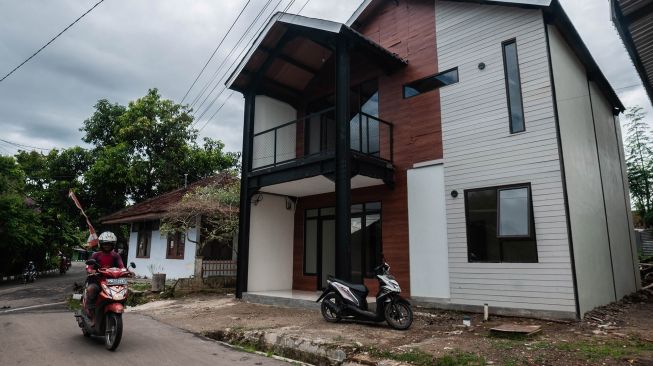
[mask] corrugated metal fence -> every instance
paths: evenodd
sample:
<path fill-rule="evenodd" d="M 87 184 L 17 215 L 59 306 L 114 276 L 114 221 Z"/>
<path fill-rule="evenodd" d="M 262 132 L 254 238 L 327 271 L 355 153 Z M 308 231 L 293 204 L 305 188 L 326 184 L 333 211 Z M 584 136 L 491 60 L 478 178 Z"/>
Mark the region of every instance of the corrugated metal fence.
<path fill-rule="evenodd" d="M 639 234 L 638 241 L 638 248 L 644 256 L 653 256 L 653 230 L 642 230 L 635 232 Z"/>

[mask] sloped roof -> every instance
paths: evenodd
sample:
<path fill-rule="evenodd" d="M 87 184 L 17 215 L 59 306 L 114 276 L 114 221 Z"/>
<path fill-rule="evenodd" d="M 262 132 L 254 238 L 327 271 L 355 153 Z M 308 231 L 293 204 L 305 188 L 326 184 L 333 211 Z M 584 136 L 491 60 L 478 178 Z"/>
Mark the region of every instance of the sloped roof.
<path fill-rule="evenodd" d="M 161 218 L 171 207 L 181 201 L 185 194 L 193 191 L 198 188 L 213 185 L 218 185 L 223 186 L 232 182 L 237 179 L 226 173 L 208 177 L 192 183 L 186 187 L 173 190 L 128 207 L 99 219 L 102 224 L 113 224 L 128 223 L 153 220 Z"/>
<path fill-rule="evenodd" d="M 242 58 L 225 83 L 228 88 L 240 91 L 245 90 L 250 81 L 247 75 L 257 71 L 265 63 L 274 59 L 289 66 L 297 65 L 301 60 L 293 59 L 292 54 L 284 54 L 282 50 L 278 50 L 281 54 L 279 58 L 275 57 L 273 49 L 279 47 L 279 42 L 283 35 L 290 30 L 294 30 L 310 41 L 313 37 L 341 35 L 353 41 L 374 56 L 372 60 L 378 63 L 390 64 L 399 67 L 403 66 L 408 62 L 367 37 L 344 24 L 327 20 L 307 17 L 301 15 L 277 12 L 270 20 L 249 49 L 246 55 Z M 319 69 L 321 66 L 309 65 L 313 68 Z"/>
<path fill-rule="evenodd" d="M 653 0 L 611 0 L 611 6 L 613 22 L 619 33 L 649 96 L 649 98 L 653 104 Z"/>

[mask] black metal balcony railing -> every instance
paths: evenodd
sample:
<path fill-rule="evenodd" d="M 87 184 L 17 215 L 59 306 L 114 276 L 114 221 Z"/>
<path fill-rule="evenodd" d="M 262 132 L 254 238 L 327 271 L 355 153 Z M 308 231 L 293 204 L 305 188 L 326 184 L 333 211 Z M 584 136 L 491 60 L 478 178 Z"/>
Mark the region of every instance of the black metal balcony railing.
<path fill-rule="evenodd" d="M 335 153 L 335 108 L 329 108 L 254 134 L 253 147 L 252 170 L 272 167 L 294 161 L 298 159 L 321 154 L 326 155 Z M 389 162 L 393 161 L 393 127 L 391 123 L 360 111 L 350 121 L 350 146 L 352 151 Z"/>

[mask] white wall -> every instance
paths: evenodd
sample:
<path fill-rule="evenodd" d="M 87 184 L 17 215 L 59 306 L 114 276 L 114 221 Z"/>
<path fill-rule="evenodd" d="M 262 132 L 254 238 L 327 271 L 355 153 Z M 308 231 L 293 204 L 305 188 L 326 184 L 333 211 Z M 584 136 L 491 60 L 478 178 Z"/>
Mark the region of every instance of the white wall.
<path fill-rule="evenodd" d="M 166 273 L 166 278 L 171 279 L 191 277 L 194 273 L 194 265 L 196 249 L 196 244 L 192 242 L 188 239 L 196 240 L 196 229 L 191 229 L 186 237 L 184 259 L 166 259 L 166 250 L 167 236 L 161 236 L 160 231 L 152 231 L 151 236 L 151 241 L 150 254 L 149 258 L 136 258 L 137 242 L 138 232 L 130 232 L 129 244 L 128 261 L 136 263 L 136 269 L 133 271 L 139 276 L 146 276 L 151 279 L 152 273 L 149 266 L 157 267 L 157 270 L 162 269 L 161 272 Z"/>
<path fill-rule="evenodd" d="M 444 167 L 440 164 L 411 169 L 407 170 L 408 196 L 409 235 L 410 271 L 410 284 L 411 296 L 445 299 L 450 297 L 447 236 L 444 179 Z"/>
<path fill-rule="evenodd" d="M 624 199 L 627 188 L 624 184 L 622 172 L 622 153 L 616 130 L 621 128 L 614 117 L 611 106 L 594 82 L 590 82 L 590 89 L 597 143 L 599 153 L 601 172 L 608 224 L 610 244 L 610 252 L 612 256 L 612 266 L 614 273 L 614 282 L 617 299 L 636 291 L 637 287 L 636 262 L 633 261 L 633 250 L 636 254 L 631 238 L 632 227 L 628 219 L 630 212 L 628 202 Z"/>
<path fill-rule="evenodd" d="M 294 205 L 290 210 L 286 209 L 286 198 L 274 195 L 262 194 L 262 199 L 255 205 L 251 205 L 249 249 L 248 282 L 247 288 L 248 292 L 279 290 L 292 290 L 293 261 Z"/>
<path fill-rule="evenodd" d="M 451 303 L 466 305 L 481 305 L 485 303 L 499 307 L 558 312 L 570 316 L 575 315 L 575 302 L 557 138 L 544 23 L 540 10 L 444 1 L 436 1 L 436 35 L 439 71 L 459 67 L 459 83 L 440 88 L 445 174 L 446 210 L 448 233 Z M 468 263 L 464 190 L 510 184 L 531 183 L 538 258 L 538 263 Z M 516 38 L 521 80 L 526 132 L 510 134 L 502 49 L 502 42 Z M 456 190 L 461 194 L 454 199 L 447 193 Z M 477 69 L 480 62 L 487 64 L 484 70 Z"/>
<path fill-rule="evenodd" d="M 292 121 L 297 120 L 297 113 L 295 109 L 288 104 L 266 96 L 261 95 L 256 97 L 255 105 L 254 126 L 254 134 L 259 133 Z M 274 163 L 275 147 L 274 133 L 271 132 L 255 137 L 253 147 L 253 168 L 256 168 Z M 276 161 L 277 163 L 296 158 L 296 125 L 293 124 L 277 130 L 277 140 Z"/>
<path fill-rule="evenodd" d="M 610 237 L 620 235 L 614 229 L 609 233 L 609 221 L 617 220 L 618 213 L 610 220 L 606 219 L 606 208 L 604 204 L 603 186 L 595 135 L 594 121 L 588 81 L 585 69 L 557 30 L 549 26 L 549 35 L 552 61 L 556 92 L 562 147 L 564 159 L 577 281 L 578 285 L 580 310 L 581 314 L 593 308 L 616 300 L 615 286 L 613 280 L 613 266 L 611 258 Z M 604 163 L 610 163 L 607 150 L 604 154 Z M 620 207 L 610 207 L 609 210 L 620 210 Z M 608 146 L 600 146 L 603 151 Z"/>

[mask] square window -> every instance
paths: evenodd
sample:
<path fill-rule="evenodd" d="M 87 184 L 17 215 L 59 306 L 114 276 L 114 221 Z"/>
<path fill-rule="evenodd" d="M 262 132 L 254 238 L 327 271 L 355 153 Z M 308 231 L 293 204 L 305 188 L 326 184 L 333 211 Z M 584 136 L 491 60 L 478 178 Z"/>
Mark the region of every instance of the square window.
<path fill-rule="evenodd" d="M 511 262 L 534 263 L 538 261 L 533 218 L 531 196 L 529 183 L 511 186 L 466 190 L 465 194 L 468 258 L 468 262 Z"/>

